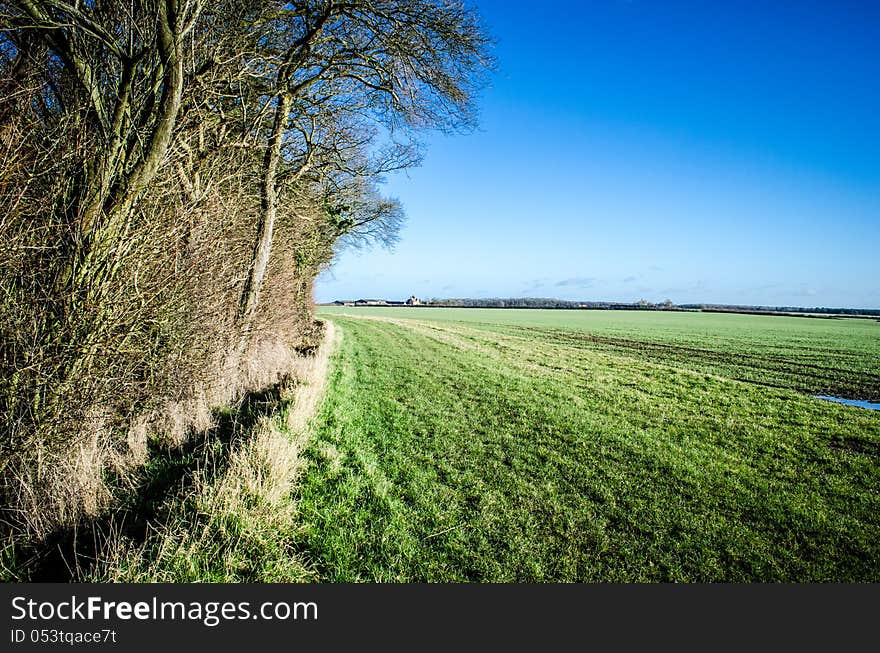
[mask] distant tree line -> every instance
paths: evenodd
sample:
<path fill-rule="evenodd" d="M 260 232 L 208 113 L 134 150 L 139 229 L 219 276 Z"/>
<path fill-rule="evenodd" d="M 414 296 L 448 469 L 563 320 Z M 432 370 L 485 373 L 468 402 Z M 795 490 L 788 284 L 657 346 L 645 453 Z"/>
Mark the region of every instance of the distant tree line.
<path fill-rule="evenodd" d="M 427 305 L 435 306 L 477 308 L 577 308 L 576 302 L 550 298 L 484 298 L 480 299 L 472 298 L 449 298 L 445 299 L 436 298 L 425 301 Z"/>
<path fill-rule="evenodd" d="M 425 305 L 449 307 L 484 308 L 585 309 L 628 310 L 674 310 L 678 308 L 669 300 L 659 303 L 652 303 L 645 300 L 630 303 L 620 302 L 592 302 L 565 300 L 550 298 L 454 298 L 444 299 L 436 298 L 426 301 Z"/>
<path fill-rule="evenodd" d="M 706 304 L 682 304 L 680 307 L 705 311 L 732 312 L 776 313 L 817 314 L 823 315 L 880 316 L 880 309 L 846 308 L 812 307 L 779 306 Z"/>
<path fill-rule="evenodd" d="M 533 298 L 435 298 L 427 300 L 424 305 L 448 307 L 481 308 L 583 309 L 614 310 L 653 310 L 727 312 L 763 314 L 777 314 L 781 313 L 802 314 L 869 316 L 880 316 L 880 309 L 836 308 L 819 307 L 813 308 L 786 306 L 760 306 L 713 304 L 675 304 L 669 299 L 656 303 L 643 299 L 633 302 L 608 302 L 564 300 L 552 298 Z"/>

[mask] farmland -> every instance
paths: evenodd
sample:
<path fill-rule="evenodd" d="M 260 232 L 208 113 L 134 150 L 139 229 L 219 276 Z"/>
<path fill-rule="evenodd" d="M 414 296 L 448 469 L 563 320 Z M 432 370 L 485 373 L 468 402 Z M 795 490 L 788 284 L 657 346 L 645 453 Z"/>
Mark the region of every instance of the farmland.
<path fill-rule="evenodd" d="M 323 581 L 817 581 L 880 580 L 880 413 L 817 400 L 812 393 L 877 400 L 880 396 L 880 323 L 868 320 L 836 320 L 694 313 L 354 308 L 322 308 L 343 334 L 331 368 L 327 395 L 307 452 L 310 463 L 295 497 L 304 528 L 296 546 Z"/>

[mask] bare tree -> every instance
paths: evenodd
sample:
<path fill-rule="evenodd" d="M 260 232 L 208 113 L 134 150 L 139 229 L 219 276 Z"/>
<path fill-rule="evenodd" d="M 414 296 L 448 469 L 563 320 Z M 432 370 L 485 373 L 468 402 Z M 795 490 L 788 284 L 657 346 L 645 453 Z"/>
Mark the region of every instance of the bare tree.
<path fill-rule="evenodd" d="M 473 14 L 460 3 L 393 0 L 339 2 L 324 0 L 303 3 L 294 10 L 283 8 L 271 17 L 287 38 L 267 49 L 261 63 L 266 85 L 272 90 L 268 103 L 274 108 L 263 168 L 261 212 L 249 274 L 243 291 L 240 316 L 246 328 L 257 304 L 271 248 L 280 182 L 298 183 L 307 175 L 329 184 L 347 185 L 340 177 L 370 179 L 388 171 L 412 165 L 419 159 L 411 146 L 394 143 L 377 157 L 367 157 L 365 151 L 376 139 L 377 130 L 370 128 L 371 123 L 383 124 L 391 136 L 402 130 L 428 126 L 453 129 L 471 124 L 476 77 L 473 73 L 488 65 L 485 38 Z M 395 224 L 377 219 L 391 214 L 386 209 L 364 213 L 351 221 L 352 227 L 363 227 L 372 214 L 380 224 Z"/>
<path fill-rule="evenodd" d="M 254 369 L 263 347 L 295 344 L 309 331 L 311 282 L 338 242 L 393 241 L 403 215 L 400 205 L 379 192 L 383 175 L 420 162 L 419 133 L 426 128 L 456 131 L 474 125 L 476 93 L 491 65 L 488 41 L 474 11 L 452 0 L 125 0 L 13 0 L 0 3 L 0 399 L 4 420 L 0 459 L 8 505 L 31 520 L 25 527 L 39 533 L 80 513 L 87 492 L 98 492 L 102 471 L 130 454 L 133 423 L 159 430 L 165 405 L 205 395 L 213 403 L 231 400 L 246 381 L 234 380 L 240 367 Z"/>

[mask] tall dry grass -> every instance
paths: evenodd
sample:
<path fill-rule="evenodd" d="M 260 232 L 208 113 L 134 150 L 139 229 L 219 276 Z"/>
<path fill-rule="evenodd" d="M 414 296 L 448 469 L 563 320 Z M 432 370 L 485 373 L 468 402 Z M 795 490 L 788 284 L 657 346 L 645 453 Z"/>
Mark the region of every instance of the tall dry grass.
<path fill-rule="evenodd" d="M 300 525 L 296 504 L 290 499 L 304 465 L 303 450 L 309 435 L 309 423 L 316 411 L 323 393 L 329 359 L 341 336 L 328 321 L 320 344 L 314 352 L 293 358 L 274 411 L 257 419 L 255 426 L 227 451 L 214 450 L 192 474 L 191 483 L 185 491 L 173 496 L 163 505 L 161 516 L 152 526 L 143 542 L 135 542 L 118 532 L 104 542 L 96 564 L 83 579 L 91 581 L 133 582 L 191 582 L 195 581 L 240 582 L 315 581 L 317 576 L 291 544 L 298 538 Z M 216 473 L 219 456 L 225 456 L 222 472 Z"/>

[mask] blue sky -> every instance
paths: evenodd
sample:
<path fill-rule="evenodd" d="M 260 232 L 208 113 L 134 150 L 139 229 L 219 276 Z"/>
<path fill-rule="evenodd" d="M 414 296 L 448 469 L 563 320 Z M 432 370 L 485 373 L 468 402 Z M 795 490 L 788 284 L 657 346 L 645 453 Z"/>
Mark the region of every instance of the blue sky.
<path fill-rule="evenodd" d="M 315 285 L 316 301 L 363 298 L 535 296 L 590 300 L 703 302 L 880 308 L 880 2 L 689 2 L 598 0 L 589 2 L 479 2 L 478 8 L 497 43 L 498 72 L 481 98 L 480 130 L 464 136 L 425 135 L 426 157 L 422 167 L 389 177 L 384 192 L 402 200 L 408 217 L 395 250 L 343 251 Z"/>

